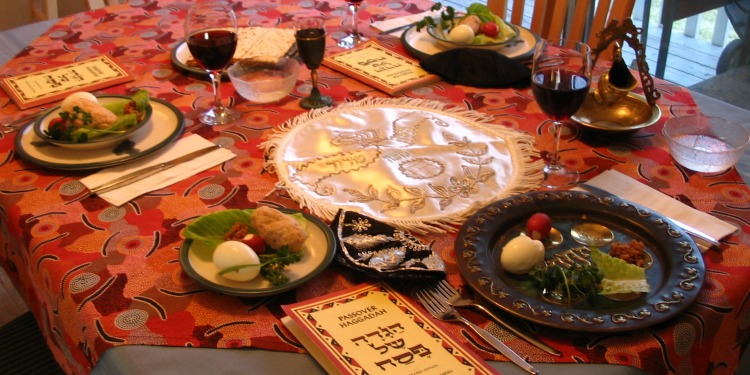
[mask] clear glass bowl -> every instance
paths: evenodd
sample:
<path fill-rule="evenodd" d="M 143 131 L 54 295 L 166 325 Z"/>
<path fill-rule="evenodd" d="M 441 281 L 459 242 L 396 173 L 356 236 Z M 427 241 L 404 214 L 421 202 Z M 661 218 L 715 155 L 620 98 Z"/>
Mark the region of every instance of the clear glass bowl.
<path fill-rule="evenodd" d="M 672 157 L 681 165 L 691 170 L 701 172 L 721 172 L 733 166 L 740 159 L 750 143 L 750 130 L 742 125 L 726 119 L 698 114 L 696 115 L 673 117 L 667 120 L 663 128 L 663 132 Z"/>
<path fill-rule="evenodd" d="M 257 56 L 239 61 L 232 65 L 227 72 L 236 91 L 243 97 L 248 100 L 259 103 L 265 103 L 277 101 L 289 94 L 296 84 L 299 72 L 299 65 L 297 61 L 286 57 Z"/>

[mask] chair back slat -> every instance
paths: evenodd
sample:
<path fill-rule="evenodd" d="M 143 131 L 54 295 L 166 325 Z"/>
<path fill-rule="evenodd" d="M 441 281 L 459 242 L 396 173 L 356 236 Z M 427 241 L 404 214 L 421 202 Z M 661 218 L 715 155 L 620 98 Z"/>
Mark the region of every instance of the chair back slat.
<path fill-rule="evenodd" d="M 570 0 L 535 0 L 529 29 L 542 38 L 550 40 L 558 39 L 564 35 L 568 38 L 586 41 L 594 48 L 598 42 L 597 32 L 601 30 L 613 19 L 622 20 L 631 16 L 635 0 L 573 0 L 572 4 Z M 507 17 L 508 6 L 512 6 L 511 15 L 509 22 L 516 25 L 522 25 L 526 0 L 487 0 L 488 7 L 496 14 Z M 600 55 L 600 59 L 611 60 L 611 51 L 607 50 Z M 570 6 L 574 7 L 569 12 Z"/>

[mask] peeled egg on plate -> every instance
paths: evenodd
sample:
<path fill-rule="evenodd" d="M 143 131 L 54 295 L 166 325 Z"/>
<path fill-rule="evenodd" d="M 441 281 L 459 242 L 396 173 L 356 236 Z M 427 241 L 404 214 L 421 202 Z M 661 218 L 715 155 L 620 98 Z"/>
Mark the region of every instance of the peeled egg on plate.
<path fill-rule="evenodd" d="M 221 271 L 234 267 L 248 265 L 258 265 L 240 268 L 240 269 L 222 274 L 221 276 L 234 281 L 248 281 L 257 277 L 260 271 L 260 261 L 258 256 L 254 250 L 249 246 L 239 241 L 227 241 L 218 245 L 214 251 L 213 256 L 213 264 Z"/>
<path fill-rule="evenodd" d="M 62 109 L 68 106 L 67 104 L 76 102 L 79 100 L 85 100 L 93 102 L 97 102 L 97 97 L 92 94 L 88 92 L 76 92 L 66 97 L 61 104 Z"/>
<path fill-rule="evenodd" d="M 458 43 L 471 43 L 473 40 L 475 35 L 473 29 L 467 25 L 462 24 L 458 25 L 451 29 L 446 38 L 450 41 Z"/>
<path fill-rule="evenodd" d="M 544 261 L 544 245 L 541 241 L 533 239 L 524 235 L 520 235 L 510 240 L 502 249 L 500 260 L 503 269 L 509 272 L 517 274 L 526 274 L 537 265 Z"/>

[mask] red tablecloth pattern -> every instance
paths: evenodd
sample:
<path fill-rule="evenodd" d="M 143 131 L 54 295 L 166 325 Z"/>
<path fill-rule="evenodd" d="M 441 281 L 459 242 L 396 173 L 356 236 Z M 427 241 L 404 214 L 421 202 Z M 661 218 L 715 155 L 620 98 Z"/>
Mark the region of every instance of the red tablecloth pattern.
<path fill-rule="evenodd" d="M 128 4 L 109 7 L 64 18 L 0 70 L 1 76 L 12 76 L 108 53 L 136 75 L 136 81 L 102 90 L 110 94 L 126 94 L 143 87 L 156 97 L 170 102 L 185 112 L 187 130 L 223 144 L 237 154 L 237 158 L 169 187 L 138 198 L 118 208 L 97 197 L 89 196 L 79 180 L 86 173 L 49 170 L 24 161 L 14 151 L 15 134 L 0 135 L 0 260 L 30 306 L 57 360 L 68 373 L 87 374 L 108 347 L 138 344 L 173 346 L 234 348 L 249 347 L 298 352 L 305 351 L 280 323 L 281 305 L 356 285 L 366 280 L 334 264 L 315 279 L 292 292 L 266 298 L 244 299 L 208 291 L 186 276 L 177 260 L 184 226 L 200 215 L 228 208 L 249 208 L 266 201 L 293 208 L 296 204 L 274 188 L 277 178 L 263 170 L 263 150 L 257 146 L 279 125 L 303 111 L 298 101 L 310 91 L 309 72 L 304 68 L 294 92 L 273 105 L 254 104 L 241 99 L 228 83 L 223 86 L 224 95 L 244 116 L 234 124 L 222 127 L 202 127 L 196 120 L 196 113 L 210 105 L 212 95 L 210 83 L 180 74 L 170 63 L 170 51 L 183 40 L 183 17 L 189 3 L 166 0 L 131 0 Z M 563 163 L 582 172 L 584 181 L 607 169 L 615 169 L 694 207 L 736 224 L 742 230 L 722 242 L 721 248 L 704 254 L 707 269 L 705 286 L 697 302 L 670 321 L 634 332 L 588 334 L 534 326 L 539 337 L 565 352 L 561 358 L 553 357 L 498 328 L 473 311 L 465 310 L 467 318 L 498 332 L 512 348 L 534 362 L 614 363 L 635 366 L 656 374 L 732 373 L 747 343 L 750 323 L 750 238 L 750 191 L 734 169 L 714 174 L 695 173 L 678 166 L 670 156 L 660 132 L 667 117 L 698 111 L 688 89 L 657 80 L 663 118 L 655 125 L 628 137 L 598 137 L 568 126 L 561 142 Z M 535 134 L 540 150 L 550 150 L 552 135 L 529 89 L 482 89 L 439 83 L 405 92 L 408 97 L 442 101 L 495 116 L 495 124 Z M 337 51 L 333 38 L 342 33 L 347 7 L 344 1 L 312 1 L 272 0 L 233 3 L 242 25 L 288 27 L 293 16 L 320 14 L 327 16 L 330 35 L 329 51 Z M 320 71 L 322 92 L 332 96 L 336 104 L 387 95 L 325 67 Z M 432 3 L 423 0 L 405 1 L 365 2 L 359 14 L 363 27 L 367 22 L 427 10 Z M 446 262 L 451 283 L 461 287 L 451 235 L 426 235 Z M 457 325 L 444 325 L 488 359 L 504 360 L 475 336 Z M 32 110 L 21 111 L 0 92 L 0 123 L 24 116 Z M 404 52 L 398 39 L 365 30 L 390 48 Z"/>

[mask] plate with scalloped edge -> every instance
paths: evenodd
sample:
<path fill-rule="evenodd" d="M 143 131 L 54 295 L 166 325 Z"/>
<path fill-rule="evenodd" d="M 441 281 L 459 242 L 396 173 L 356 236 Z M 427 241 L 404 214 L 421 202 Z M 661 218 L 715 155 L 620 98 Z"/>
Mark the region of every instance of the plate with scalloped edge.
<path fill-rule="evenodd" d="M 614 196 L 574 191 L 549 191 L 522 194 L 494 202 L 480 209 L 464 223 L 457 236 L 455 244 L 456 257 L 460 271 L 468 286 L 488 301 L 510 314 L 540 324 L 563 329 L 594 332 L 609 332 L 639 329 L 668 320 L 689 306 L 697 297 L 705 279 L 705 266 L 698 246 L 683 230 L 662 215 Z M 536 212 L 543 212 L 550 216 L 554 227 L 563 234 L 564 241 L 561 246 L 546 251 L 545 258 L 580 245 L 570 238 L 569 229 L 583 221 L 605 225 L 613 231 L 616 241 L 627 244 L 634 238 L 644 243 L 648 254 L 653 258 L 653 263 L 645 272 L 651 291 L 628 300 L 618 300 L 601 297 L 592 305 L 585 301 L 568 305 L 554 302 L 542 297 L 538 291 L 530 287 L 529 277 L 515 275 L 503 270 L 499 260 L 503 245 L 524 231 L 526 219 Z M 607 253 L 609 245 L 600 248 Z"/>
<path fill-rule="evenodd" d="M 316 217 L 304 212 L 282 208 L 276 208 L 284 213 L 302 213 L 307 221 L 308 238 L 305 243 L 303 257 L 300 261 L 287 266 L 284 273 L 289 277 L 289 282 L 283 285 L 275 286 L 260 276 L 252 280 L 244 282 L 233 281 L 219 275 L 219 270 L 214 264 L 212 258 L 213 250 L 203 242 L 186 239 L 182 244 L 179 255 L 179 260 L 186 274 L 203 287 L 225 294 L 246 297 L 259 297 L 273 295 L 294 289 L 307 282 L 325 269 L 333 259 L 336 247 L 333 232 L 326 224 Z"/>

